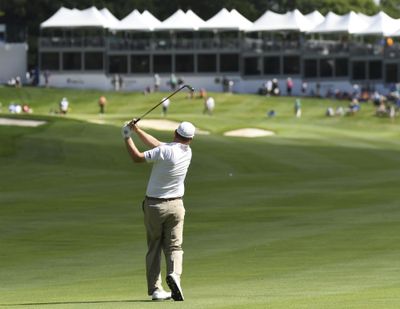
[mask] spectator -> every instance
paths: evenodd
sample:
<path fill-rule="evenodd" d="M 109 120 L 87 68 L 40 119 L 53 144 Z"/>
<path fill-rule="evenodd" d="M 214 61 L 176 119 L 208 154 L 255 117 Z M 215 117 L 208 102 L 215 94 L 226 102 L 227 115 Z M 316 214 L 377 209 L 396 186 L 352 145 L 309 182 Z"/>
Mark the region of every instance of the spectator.
<path fill-rule="evenodd" d="M 298 118 L 300 118 L 302 113 L 301 108 L 301 100 L 299 99 L 297 99 L 296 98 L 294 107 L 295 115 Z"/>
<path fill-rule="evenodd" d="M 67 114 L 69 107 L 69 103 L 66 97 L 65 97 L 61 100 L 60 105 L 60 113 L 64 115 Z"/>
<path fill-rule="evenodd" d="M 326 111 L 326 115 L 327 117 L 331 117 L 335 116 L 335 113 L 333 108 L 332 107 L 328 107 Z"/>
<path fill-rule="evenodd" d="M 101 95 L 98 101 L 98 103 L 100 110 L 100 114 L 104 114 L 105 110 L 105 106 L 107 103 L 106 97 L 102 95 L 102 97 Z"/>
<path fill-rule="evenodd" d="M 305 95 L 307 94 L 308 85 L 307 82 L 303 81 L 302 83 L 301 90 L 302 94 Z"/>
<path fill-rule="evenodd" d="M 207 97 L 207 90 L 206 92 L 205 88 L 201 88 L 199 92 L 199 98 L 202 99 L 206 99 Z"/>
<path fill-rule="evenodd" d="M 342 106 L 340 106 L 336 108 L 335 115 L 338 116 L 343 116 L 345 114 L 344 109 Z"/>
<path fill-rule="evenodd" d="M 163 98 L 162 101 L 163 101 L 162 106 L 162 111 L 164 118 L 167 114 L 170 103 L 170 100 L 165 98 Z"/>
<path fill-rule="evenodd" d="M 280 95 L 280 91 L 278 81 L 275 77 L 272 81 L 272 95 L 278 96 Z"/>
<path fill-rule="evenodd" d="M 274 110 L 270 110 L 267 112 L 267 116 L 270 118 L 275 117 L 276 113 Z"/>
<path fill-rule="evenodd" d="M 204 114 L 212 115 L 213 111 L 215 107 L 215 101 L 213 97 L 208 97 L 205 101 L 205 103 L 203 113 Z"/>
<path fill-rule="evenodd" d="M 267 96 L 271 96 L 273 87 L 273 84 L 271 80 L 268 80 L 266 83 L 266 94 Z"/>
<path fill-rule="evenodd" d="M 155 92 L 159 91 L 159 88 L 161 83 L 161 79 L 159 75 L 160 74 L 155 73 L 157 74 L 154 74 L 154 90 Z"/>
<path fill-rule="evenodd" d="M 292 95 L 293 81 L 291 78 L 292 77 L 288 77 L 286 82 L 287 90 L 287 95 L 290 96 Z"/>
<path fill-rule="evenodd" d="M 171 90 L 175 90 L 177 86 L 177 79 L 174 73 L 171 73 L 170 78 L 169 85 L 170 83 Z"/>
<path fill-rule="evenodd" d="M 112 83 L 115 91 L 119 91 L 120 89 L 120 78 L 118 74 L 116 74 L 113 76 Z"/>
<path fill-rule="evenodd" d="M 355 98 L 354 97 L 349 105 L 349 107 L 347 111 L 347 115 L 355 115 L 360 109 L 359 101 Z"/>
<path fill-rule="evenodd" d="M 50 73 L 48 70 L 45 70 L 43 74 L 45 83 L 45 87 L 47 88 L 49 87 L 49 83 Z"/>

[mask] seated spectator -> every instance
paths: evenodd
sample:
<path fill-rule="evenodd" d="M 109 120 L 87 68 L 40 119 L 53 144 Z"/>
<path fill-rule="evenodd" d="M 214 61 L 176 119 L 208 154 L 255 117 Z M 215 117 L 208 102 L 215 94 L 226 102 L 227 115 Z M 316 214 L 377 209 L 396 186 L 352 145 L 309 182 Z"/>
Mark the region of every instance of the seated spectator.
<path fill-rule="evenodd" d="M 384 101 L 381 101 L 379 105 L 376 110 L 376 116 L 381 117 L 387 116 L 388 114 L 388 110 L 386 105 Z"/>
<path fill-rule="evenodd" d="M 347 115 L 355 115 L 360 109 L 361 108 L 359 103 L 357 99 L 355 98 L 354 97 L 349 105 L 349 107 L 347 111 Z"/>
<path fill-rule="evenodd" d="M 337 107 L 337 108 L 335 112 L 335 115 L 338 116 L 343 116 L 345 114 L 344 109 L 342 106 L 341 106 Z"/>
<path fill-rule="evenodd" d="M 276 113 L 274 110 L 271 110 L 267 112 L 267 116 L 270 118 L 275 117 Z"/>
<path fill-rule="evenodd" d="M 332 107 L 328 107 L 325 114 L 326 114 L 327 117 L 331 117 L 335 116 L 335 113 L 333 108 Z"/>

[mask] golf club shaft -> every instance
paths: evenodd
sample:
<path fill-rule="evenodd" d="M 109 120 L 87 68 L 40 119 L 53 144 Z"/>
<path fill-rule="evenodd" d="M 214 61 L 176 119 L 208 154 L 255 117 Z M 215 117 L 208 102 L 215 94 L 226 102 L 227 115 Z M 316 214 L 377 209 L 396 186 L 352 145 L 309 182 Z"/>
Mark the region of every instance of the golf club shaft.
<path fill-rule="evenodd" d="M 184 88 L 188 88 L 190 91 L 194 91 L 194 88 L 189 85 L 185 84 L 176 90 L 153 107 L 145 113 L 140 117 L 136 119 L 131 121 L 134 125 L 137 123 L 148 114 L 160 105 L 173 96 L 177 93 L 184 89 Z"/>

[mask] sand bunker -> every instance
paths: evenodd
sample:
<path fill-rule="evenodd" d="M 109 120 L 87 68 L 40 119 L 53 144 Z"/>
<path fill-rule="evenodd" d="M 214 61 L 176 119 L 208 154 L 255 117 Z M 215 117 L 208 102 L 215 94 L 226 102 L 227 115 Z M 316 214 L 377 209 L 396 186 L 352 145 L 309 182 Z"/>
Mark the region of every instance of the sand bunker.
<path fill-rule="evenodd" d="M 0 118 L 0 125 L 11 126 L 33 127 L 37 127 L 38 126 L 43 125 L 47 122 L 45 121 L 28 120 L 22 119 L 18 119 L 4 118 Z"/>
<path fill-rule="evenodd" d="M 271 131 L 259 129 L 251 128 L 243 128 L 245 129 L 241 129 L 225 132 L 224 134 L 225 136 L 240 137 L 247 137 L 251 138 L 258 137 L 272 136 L 276 134 L 275 133 Z"/>

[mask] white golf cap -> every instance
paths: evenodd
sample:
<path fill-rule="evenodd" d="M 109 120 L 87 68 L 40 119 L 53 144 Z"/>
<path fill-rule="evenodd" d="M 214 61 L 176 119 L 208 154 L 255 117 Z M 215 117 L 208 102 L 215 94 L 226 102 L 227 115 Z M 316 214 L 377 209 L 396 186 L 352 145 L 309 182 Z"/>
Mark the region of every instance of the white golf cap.
<path fill-rule="evenodd" d="M 186 138 L 193 138 L 195 134 L 195 128 L 193 124 L 189 122 L 183 122 L 178 126 L 177 130 L 176 130 L 179 135 Z"/>

